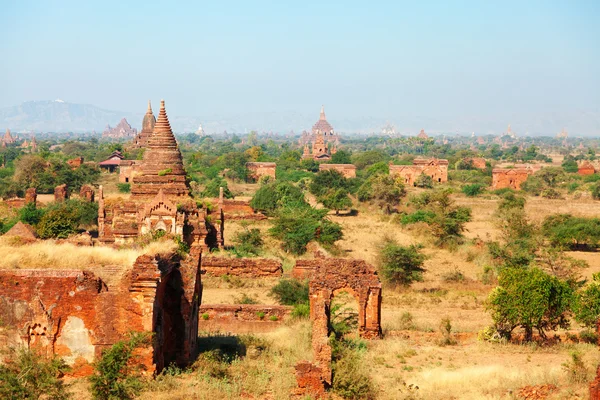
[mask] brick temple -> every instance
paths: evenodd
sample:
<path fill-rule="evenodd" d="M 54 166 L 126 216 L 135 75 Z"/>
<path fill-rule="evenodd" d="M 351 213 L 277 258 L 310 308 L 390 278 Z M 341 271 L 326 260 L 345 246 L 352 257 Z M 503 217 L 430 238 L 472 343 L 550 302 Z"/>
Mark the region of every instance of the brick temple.
<path fill-rule="evenodd" d="M 198 209 L 191 196 L 181 154 L 174 136 L 166 113 L 164 101 L 161 101 L 160 111 L 152 133 L 148 139 L 143 159 L 139 167 L 139 173 L 131 178 L 131 197 L 127 200 L 105 202 L 101 187 L 99 191 L 99 240 L 105 243 L 121 244 L 134 241 L 137 237 L 161 230 L 168 234 L 180 235 L 185 242 L 192 246 L 203 248 L 214 248 L 222 245 L 223 218 L 217 218 L 214 225 L 207 220 L 205 210 Z"/>

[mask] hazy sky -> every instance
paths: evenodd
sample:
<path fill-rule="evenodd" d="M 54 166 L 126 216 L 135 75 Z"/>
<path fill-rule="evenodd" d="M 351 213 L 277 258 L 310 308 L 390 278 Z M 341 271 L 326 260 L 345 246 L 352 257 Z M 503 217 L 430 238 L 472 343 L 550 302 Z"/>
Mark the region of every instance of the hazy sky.
<path fill-rule="evenodd" d="M 27 100 L 48 100 L 57 98 L 76 103 L 87 103 L 115 110 L 144 112 L 147 99 L 166 99 L 170 113 L 181 115 L 223 115 L 259 112 L 287 112 L 318 113 L 321 104 L 339 118 L 357 116 L 391 117 L 410 114 L 435 117 L 454 115 L 472 116 L 521 114 L 573 110 L 599 110 L 600 95 L 600 1 L 486 1 L 224 1 L 52 1 L 0 0 L 0 107 L 15 105 Z"/>

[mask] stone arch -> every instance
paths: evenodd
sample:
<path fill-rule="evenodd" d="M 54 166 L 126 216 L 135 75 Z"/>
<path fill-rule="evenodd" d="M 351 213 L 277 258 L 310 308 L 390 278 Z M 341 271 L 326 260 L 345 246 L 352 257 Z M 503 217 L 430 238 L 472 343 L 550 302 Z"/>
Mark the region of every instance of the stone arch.
<path fill-rule="evenodd" d="M 320 373 L 321 386 L 329 386 L 332 382 L 331 360 L 332 352 L 329 342 L 329 324 L 331 301 L 336 293 L 343 291 L 349 291 L 358 301 L 358 330 L 361 337 L 371 339 L 381 337 L 381 290 L 382 286 L 375 269 L 363 260 L 322 258 L 313 260 L 297 260 L 293 273 L 295 277 L 309 278 L 310 317 L 313 325 L 312 345 L 316 363 L 315 367 Z M 304 378 L 297 375 L 299 383 Z"/>

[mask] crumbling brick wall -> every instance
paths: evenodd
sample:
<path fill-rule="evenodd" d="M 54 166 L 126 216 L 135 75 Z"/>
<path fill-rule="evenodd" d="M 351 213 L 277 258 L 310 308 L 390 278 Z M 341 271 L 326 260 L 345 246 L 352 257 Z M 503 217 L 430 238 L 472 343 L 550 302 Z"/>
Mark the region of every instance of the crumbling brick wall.
<path fill-rule="evenodd" d="M 36 204 L 37 200 L 37 191 L 35 187 L 31 187 L 33 188 L 28 188 L 25 193 L 25 204 L 27 204 L 31 203 Z"/>
<path fill-rule="evenodd" d="M 257 181 L 260 177 L 264 176 L 268 176 L 274 179 L 276 178 L 276 163 L 272 162 L 247 162 L 246 167 L 248 170 L 248 177 L 253 180 Z"/>
<path fill-rule="evenodd" d="M 270 331 L 277 328 L 291 313 L 293 307 L 274 305 L 250 304 L 205 304 L 200 307 L 199 330 L 203 331 L 226 332 L 237 334 L 263 332 Z"/>
<path fill-rule="evenodd" d="M 312 260 L 297 260 L 294 269 L 293 276 L 309 275 L 310 317 L 313 325 L 312 344 L 316 365 L 320 368 L 322 383 L 327 386 L 332 384 L 331 363 L 332 351 L 329 342 L 329 322 L 331 301 L 335 294 L 344 291 L 351 293 L 358 301 L 358 326 L 360 336 L 366 338 L 377 338 L 381 336 L 381 283 L 374 268 L 363 260 L 326 258 L 320 258 Z"/>
<path fill-rule="evenodd" d="M 0 270 L 0 310 L 5 326 L 4 344 L 34 347 L 46 352 L 58 354 L 74 367 L 74 374 L 86 374 L 91 372 L 90 363 L 101 354 L 101 350 L 125 338 L 130 331 L 155 332 L 154 347 L 142 351 L 143 364 L 147 366 L 149 373 L 160 370 L 171 362 L 184 365 L 192 359 L 197 339 L 198 319 L 198 308 L 201 297 L 199 260 L 200 253 L 196 253 L 181 261 L 177 256 L 163 257 L 142 256 L 137 259 L 131 271 L 122 278 L 108 285 L 91 272 L 74 270 Z"/>
<path fill-rule="evenodd" d="M 56 187 L 55 186 L 54 193 L 54 198 L 55 202 L 61 202 L 67 200 L 69 197 L 68 189 L 66 184 L 63 184 Z"/>
<path fill-rule="evenodd" d="M 83 200 L 90 202 L 94 202 L 95 198 L 95 192 L 93 187 L 89 185 L 83 185 L 80 190 L 80 198 Z"/>
<path fill-rule="evenodd" d="M 273 259 L 257 258 L 237 258 L 215 257 L 203 257 L 201 266 L 202 272 L 214 276 L 231 275 L 243 277 L 280 277 L 283 273 L 281 262 Z"/>
<path fill-rule="evenodd" d="M 250 202 L 246 200 L 237 200 L 225 199 L 221 202 L 219 202 L 219 199 L 215 199 L 215 203 L 218 205 L 218 209 L 222 211 L 226 220 L 263 220 L 267 218 L 266 216 L 262 214 L 257 212 L 250 206 Z"/>
<path fill-rule="evenodd" d="M 341 174 L 346 178 L 356 178 L 356 167 L 352 164 L 319 164 L 319 171 L 329 170 L 333 170 L 337 171 Z"/>

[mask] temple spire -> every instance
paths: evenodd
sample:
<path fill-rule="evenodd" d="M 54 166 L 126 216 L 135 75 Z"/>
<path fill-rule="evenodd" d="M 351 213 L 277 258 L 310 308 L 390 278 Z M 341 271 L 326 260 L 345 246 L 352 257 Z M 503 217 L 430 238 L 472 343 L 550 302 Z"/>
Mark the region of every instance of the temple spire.
<path fill-rule="evenodd" d="M 153 115 L 151 114 L 153 114 L 151 106 L 151 100 L 148 100 L 148 105 L 147 114 Z"/>
<path fill-rule="evenodd" d="M 320 116 L 320 120 L 326 120 L 326 118 L 324 110 L 324 106 L 323 104 L 321 109 Z"/>

